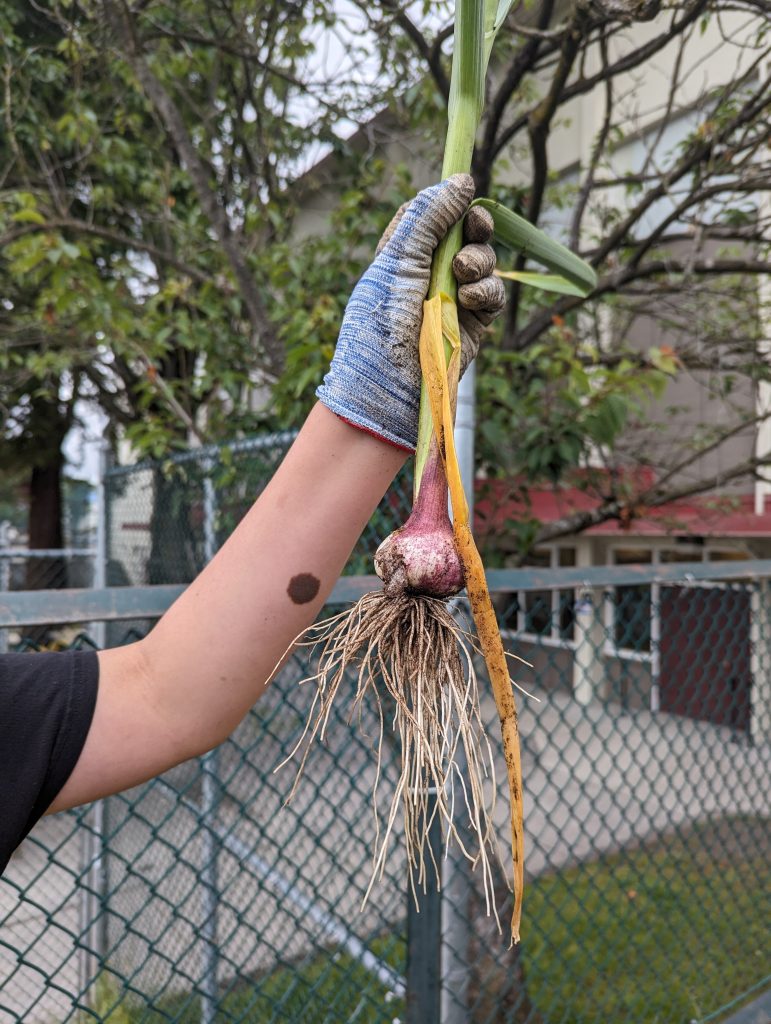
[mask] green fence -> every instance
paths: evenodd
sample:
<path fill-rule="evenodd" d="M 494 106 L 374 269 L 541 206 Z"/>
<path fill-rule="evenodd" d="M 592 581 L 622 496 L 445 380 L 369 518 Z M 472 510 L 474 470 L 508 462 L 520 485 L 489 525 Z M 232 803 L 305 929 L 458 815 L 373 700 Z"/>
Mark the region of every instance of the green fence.
<path fill-rule="evenodd" d="M 151 783 L 82 810 L 45 819 L 16 853 L 0 886 L 0 1022 L 249 1022 L 462 1024 L 675 1024 L 727 1020 L 737 1007 L 771 989 L 771 561 L 489 573 L 508 647 L 534 666 L 512 665 L 513 674 L 539 701 L 520 696 L 528 877 L 520 946 L 512 950 L 487 917 L 477 878 L 449 850 L 439 926 L 416 929 L 409 907 L 403 850 L 398 844 L 364 911 L 359 907 L 370 876 L 374 838 L 372 807 L 374 712 L 349 725 L 343 699 L 325 745 L 314 749 L 296 799 L 284 807 L 294 772 L 274 769 L 299 737 L 311 699 L 304 656 L 296 655 L 228 742 L 206 758 L 182 766 Z M 0 623 L 11 646 L 21 643 L 25 625 L 57 622 L 68 644 L 86 644 L 103 621 L 114 634 L 142 632 L 181 588 L 168 586 L 4 595 Z M 418 1014 L 429 989 L 431 957 L 440 957 L 440 1009 L 434 1018 Z M 398 773 L 399 750 L 386 746 L 378 799 L 389 802 Z M 341 579 L 333 600 L 344 605 L 374 581 Z M 494 738 L 498 727 L 492 699 L 485 695 L 482 710 Z M 497 894 L 504 921 L 511 903 L 501 874 Z M 501 792 L 501 843 L 506 846 L 505 792 Z"/>

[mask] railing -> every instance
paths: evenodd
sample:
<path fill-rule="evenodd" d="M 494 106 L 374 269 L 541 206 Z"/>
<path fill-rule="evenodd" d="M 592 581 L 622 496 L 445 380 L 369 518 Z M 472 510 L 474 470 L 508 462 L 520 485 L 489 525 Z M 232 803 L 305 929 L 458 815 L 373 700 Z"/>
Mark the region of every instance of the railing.
<path fill-rule="evenodd" d="M 77 584 L 78 588 L 93 586 L 96 582 L 97 549 L 87 547 L 73 547 L 50 549 L 32 549 L 25 547 L 6 545 L 3 528 L 4 524 L 0 524 L 0 596 L 11 591 L 24 591 L 31 587 L 38 590 Z M 7 650 L 6 631 L 0 628 L 0 654 Z M 44 625 L 55 621 L 49 618 Z"/>
<path fill-rule="evenodd" d="M 771 885 L 771 561 L 489 572 L 489 579 L 508 647 L 534 666 L 512 663 L 513 674 L 541 703 L 518 697 L 523 752 L 528 879 L 520 947 L 512 951 L 489 923 L 474 874 L 457 873 L 443 897 L 445 929 L 425 938 L 441 947 L 442 1024 L 530 1024 L 579 1020 L 584 1024 L 711 1021 L 770 987 L 768 891 Z M 294 772 L 273 770 L 301 733 L 312 694 L 296 684 L 308 674 L 307 652 L 298 652 L 230 740 L 213 755 L 178 768 L 153 782 L 89 808 L 43 820 L 12 861 L 0 889 L 0 1019 L 35 1024 L 51 1021 L 268 1021 L 369 1022 L 416 1021 L 405 979 L 415 979 L 415 956 L 432 957 L 407 945 L 406 872 L 400 845 L 363 913 L 358 910 L 371 868 L 374 709 L 366 708 L 361 726 L 350 724 L 344 695 L 326 744 L 312 752 L 303 786 L 290 806 L 283 806 Z M 89 642 L 97 621 L 114 643 L 146 631 L 183 587 L 149 586 L 0 594 L 0 631 L 14 648 L 24 627 L 66 623 L 75 644 Z M 341 578 L 330 603 L 347 605 L 377 583 L 367 576 Z M 397 777 L 399 750 L 386 744 L 379 796 L 388 801 Z M 487 695 L 482 710 L 494 745 L 498 721 Z M 511 900 L 500 877 L 498 893 L 504 919 Z"/>

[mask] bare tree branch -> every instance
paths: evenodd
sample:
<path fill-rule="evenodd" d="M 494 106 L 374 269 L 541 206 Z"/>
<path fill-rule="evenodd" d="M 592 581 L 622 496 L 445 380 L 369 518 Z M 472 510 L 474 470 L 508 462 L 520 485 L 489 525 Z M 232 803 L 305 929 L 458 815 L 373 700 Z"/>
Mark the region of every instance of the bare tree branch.
<path fill-rule="evenodd" d="M 143 38 L 147 43 L 155 38 L 166 38 L 215 49 L 227 54 L 244 60 L 257 67 L 269 76 L 272 76 L 296 88 L 299 92 L 307 94 L 316 102 L 338 118 L 350 119 L 351 114 L 350 110 L 328 100 L 323 91 L 328 87 L 328 83 L 316 83 L 315 87 L 284 69 L 262 59 L 259 51 L 255 48 L 236 43 L 226 38 L 211 38 L 189 30 L 168 29 L 154 21 L 150 22 L 155 26 L 153 30 L 144 33 Z"/>
<path fill-rule="evenodd" d="M 645 44 L 593 75 L 578 80 L 566 86 L 559 99 L 559 104 L 563 105 L 575 97 L 589 92 L 607 77 L 614 77 L 640 66 L 665 47 L 686 27 L 696 21 L 708 6 L 710 0 L 692 0 L 681 19 L 674 18 L 669 28 Z M 498 156 L 501 152 L 528 123 L 530 112 L 525 112 L 497 136 L 492 152 L 493 158 Z"/>
<path fill-rule="evenodd" d="M 438 45 L 430 45 L 420 30 L 409 17 L 404 9 L 394 0 L 383 0 L 382 6 L 394 13 L 394 19 L 412 42 L 418 54 L 424 59 L 439 90 L 445 100 L 449 100 L 450 83 L 441 60 L 441 51 Z"/>
<path fill-rule="evenodd" d="M 128 9 L 122 0 L 104 0 L 104 6 L 110 24 L 144 91 L 153 104 L 191 178 L 198 199 L 232 268 L 255 336 L 261 344 L 267 358 L 269 371 L 278 375 L 283 365 L 283 350 L 272 325 L 267 310 L 252 273 L 240 248 L 237 234 L 233 232 L 226 213 L 217 196 L 210 186 L 211 173 L 197 151 L 174 101 L 145 61 L 134 33 Z"/>
<path fill-rule="evenodd" d="M 533 35 L 516 54 L 505 73 L 487 109 L 484 120 L 484 129 L 482 141 L 475 151 L 473 172 L 479 192 L 484 195 L 489 192 L 496 136 L 507 106 L 519 87 L 524 77 L 532 67 L 537 57 L 542 39 Z M 538 29 L 546 29 L 551 19 L 555 0 L 543 0 L 538 13 Z M 564 34 L 565 28 L 559 30 L 559 38 Z"/>
<path fill-rule="evenodd" d="M 614 519 L 623 519 L 628 524 L 630 515 L 639 519 L 646 509 L 654 509 L 725 486 L 729 482 L 754 476 L 759 469 L 769 464 L 769 460 L 753 457 L 732 467 L 727 471 L 707 476 L 680 486 L 667 489 L 654 484 L 629 501 L 621 501 L 617 499 L 604 500 L 594 509 L 578 511 L 542 526 L 537 533 L 534 546 L 562 537 L 580 533 L 592 527 Z M 693 462 L 699 457 L 696 452 Z"/>
<path fill-rule="evenodd" d="M 713 260 L 708 258 L 702 261 L 688 262 L 673 260 L 653 261 L 638 267 L 624 266 L 600 279 L 590 298 L 596 300 L 605 294 L 622 292 L 625 286 L 634 281 L 659 276 L 673 276 L 687 272 L 695 277 L 745 273 L 762 276 L 771 273 L 771 263 L 762 261 L 734 260 Z M 518 349 L 525 349 L 537 339 L 541 333 L 550 326 L 555 316 L 563 317 L 569 312 L 582 306 L 586 300 L 569 297 L 560 298 L 551 308 L 536 315 L 517 335 Z M 683 291 L 686 287 L 684 283 L 677 289 Z"/>
<path fill-rule="evenodd" d="M 613 108 L 613 81 L 612 77 L 607 77 L 604 82 L 605 88 L 605 112 L 602 126 L 593 146 L 590 162 L 585 178 L 577 199 L 570 232 L 570 246 L 574 251 L 578 251 L 583 216 L 594 182 L 597 166 L 604 151 L 608 140 L 612 124 Z M 599 45 L 602 64 L 605 69 L 608 64 L 608 49 L 606 32 L 602 32 Z"/>

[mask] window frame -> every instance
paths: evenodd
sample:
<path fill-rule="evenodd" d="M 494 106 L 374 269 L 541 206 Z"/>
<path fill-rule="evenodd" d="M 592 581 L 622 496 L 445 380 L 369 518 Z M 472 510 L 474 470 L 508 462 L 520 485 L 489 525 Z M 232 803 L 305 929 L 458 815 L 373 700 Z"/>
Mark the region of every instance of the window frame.
<path fill-rule="evenodd" d="M 577 591 L 576 587 L 565 587 L 551 589 L 550 620 L 550 628 L 548 633 L 538 633 L 527 629 L 527 615 L 526 598 L 528 594 L 539 593 L 535 590 L 516 590 L 517 602 L 516 631 L 517 637 L 525 642 L 567 650 L 575 650 L 577 641 L 575 635 L 575 614 L 573 618 L 573 637 L 562 637 L 560 626 L 560 596 L 567 592 L 571 592 L 575 603 Z M 549 552 L 549 569 L 565 568 L 560 564 L 560 552 L 564 550 L 573 551 L 574 565 L 577 557 L 577 548 L 575 544 L 552 543 L 538 546 L 534 551 Z"/>
<path fill-rule="evenodd" d="M 630 662 L 651 663 L 654 680 L 658 679 L 660 671 L 660 651 L 661 631 L 660 598 L 661 584 L 654 580 L 650 584 L 650 623 L 649 627 L 650 645 L 649 650 L 643 651 L 617 645 L 615 641 L 616 631 L 616 587 L 605 588 L 604 597 L 604 613 L 603 617 L 605 636 L 602 652 L 605 657 L 612 657 Z M 638 563 L 649 565 L 655 578 L 658 566 L 666 563 L 662 561 L 662 553 L 694 554 L 688 561 L 710 562 L 712 554 L 735 554 L 737 549 L 724 542 L 697 544 L 688 542 L 678 545 L 650 545 L 651 563 Z M 645 547 L 636 537 L 625 541 L 610 543 L 606 555 L 606 564 L 610 566 L 617 565 L 615 558 L 616 552 L 632 546 Z M 751 552 L 744 550 L 745 558 L 752 559 Z"/>

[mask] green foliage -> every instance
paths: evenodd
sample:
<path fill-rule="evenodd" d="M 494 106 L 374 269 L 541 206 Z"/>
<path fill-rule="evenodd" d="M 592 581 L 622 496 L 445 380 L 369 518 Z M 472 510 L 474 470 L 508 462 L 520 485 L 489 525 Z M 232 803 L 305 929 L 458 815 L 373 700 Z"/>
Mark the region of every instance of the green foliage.
<path fill-rule="evenodd" d="M 558 274 L 547 274 L 535 272 L 519 271 L 505 271 L 501 270 L 497 272 L 501 278 L 518 282 L 539 290 L 580 297 L 584 296 L 585 292 L 572 282 Z"/>
<path fill-rule="evenodd" d="M 278 966 L 263 977 L 248 981 L 244 980 L 219 993 L 217 1004 L 217 1019 L 240 1021 L 262 1021 L 274 1018 L 279 1006 L 282 1020 L 326 1019 L 340 1021 L 356 1020 L 364 1024 L 388 1024 L 403 1013 L 403 1001 L 393 997 L 360 963 L 344 952 L 332 950 L 327 954 L 286 966 Z M 187 991 L 158 998 L 152 1007 L 147 1007 L 135 997 L 123 995 L 114 975 L 102 975 L 96 987 L 96 1002 L 93 1009 L 106 1024 L 152 1024 L 172 1020 L 180 1024 L 200 1024 L 202 1014 L 200 996 Z M 375 938 L 371 944 L 372 952 L 392 967 L 397 975 L 403 974 L 407 944 L 399 934 Z"/>
<path fill-rule="evenodd" d="M 479 424 L 478 454 L 488 473 L 525 478 L 531 482 L 555 481 L 586 463 L 596 448 L 609 452 L 628 423 L 637 414 L 642 414 L 649 399 L 660 396 L 677 366 L 656 350 L 646 363 L 622 358 L 612 367 L 597 361 L 598 352 L 586 343 L 577 343 L 574 331 L 560 322 L 539 342 L 522 351 L 506 351 L 489 345 L 480 352 L 477 391 Z"/>
<path fill-rule="evenodd" d="M 97 1019 L 112 1024 L 135 1024 L 135 1014 L 129 1006 L 123 1001 L 119 979 L 114 975 L 108 972 L 102 972 L 97 978 L 94 985 L 91 1009 L 97 1015 Z M 81 1014 L 80 1020 L 81 1024 L 86 1024 L 86 1020 L 93 1019 L 91 1015 Z"/>
<path fill-rule="evenodd" d="M 214 227 L 194 174 L 105 14 L 108 4 L 0 5 L 5 80 L 0 95 L 0 165 L 5 169 L 0 207 L 0 465 L 25 470 L 77 415 L 79 398 L 97 403 L 109 416 L 108 435 L 128 437 L 139 454 L 162 458 L 197 434 L 207 441 L 300 424 L 329 362 L 348 296 L 395 207 L 414 192 L 402 155 L 429 155 L 420 172 L 422 185 L 433 153 L 438 175 L 447 108 L 437 77 L 449 75 L 448 47 L 437 40 L 432 75 L 392 4 L 369 5 L 370 35 L 348 34 L 346 58 L 367 72 L 353 75 L 318 67 L 319 39 L 348 16 L 337 6 L 309 0 L 291 4 L 242 0 L 151 1 L 126 8 L 146 67 L 166 94 L 203 169 L 204 191 L 227 216 L 230 240 L 265 309 L 257 324 L 232 259 Z M 680 101 L 674 94 L 655 173 L 641 176 L 619 157 L 631 127 L 613 108 L 592 172 L 597 187 L 585 194 L 587 168 L 544 167 L 539 217 L 568 228 L 578 206 L 587 199 L 582 244 L 596 252 L 677 159 L 701 153 L 666 193 L 682 201 L 704 189 L 703 198 L 672 226 L 681 248 L 637 248 L 666 211 L 661 200 L 616 239 L 597 268 L 614 321 L 611 332 L 599 331 L 590 292 L 596 278 L 585 262 L 518 217 L 532 208 L 539 182 L 522 177 L 521 168 L 534 167 L 530 116 L 543 111 L 544 77 L 525 72 L 498 111 L 502 116 L 493 139 L 483 118 L 473 170 L 495 203 L 500 237 L 513 232 L 521 258 L 502 337 L 487 343 L 479 362 L 479 454 L 486 471 L 555 481 L 598 454 L 610 469 L 626 457 L 637 425 L 657 426 L 666 383 L 697 367 L 705 393 L 738 411 L 750 387 L 769 378 L 767 361 L 759 356 L 761 314 L 746 275 L 693 277 L 681 246 L 692 236 L 691 258 L 762 259 L 760 177 L 731 188 L 731 178 L 753 167 L 763 142 L 757 118 L 741 121 L 742 110 L 757 85 L 751 78 L 705 92 L 697 114 L 674 131 Z M 495 108 L 495 89 L 527 54 L 528 38 L 504 23 L 509 0 L 485 0 L 486 41 L 498 27 L 487 115 Z M 654 340 L 636 345 L 627 339 L 623 318 L 655 322 Z M 431 40 L 426 15 L 451 20 L 454 4 L 443 2 L 410 9 Z M 262 337 L 273 331 L 285 363 L 276 381 Z M 710 222 L 719 224 L 725 247 L 700 249 Z M 691 428 L 672 440 L 672 464 L 697 435 Z M 624 273 L 638 263 L 642 275 L 625 290 Z M 558 107 L 547 131 L 565 124 Z M 539 274 L 539 259 L 558 276 Z M 647 276 L 648 259 L 664 268 Z M 503 145 L 509 125 L 521 125 Z M 368 127 L 349 139 L 356 122 Z M 708 13 L 699 27 L 713 31 Z"/>
<path fill-rule="evenodd" d="M 738 851 L 726 856 L 726 843 L 712 840 L 709 834 L 732 822 L 710 821 L 656 846 L 606 858 L 538 880 L 529 893 L 529 911 L 534 927 L 523 947 L 530 996 L 547 1019 L 569 1019 L 577 1024 L 624 1020 L 644 1024 L 700 1018 L 705 1007 L 726 1002 L 759 980 L 758 957 L 768 938 L 768 926 L 758 894 L 771 883 L 768 860 L 743 858 Z M 710 952 L 701 938 L 708 933 L 714 946 Z M 715 958 L 713 948 L 723 949 L 725 955 Z"/>
<path fill-rule="evenodd" d="M 315 389 L 320 383 L 332 357 L 344 310 L 356 281 L 371 259 L 379 238 L 398 206 L 413 194 L 409 173 L 404 165 L 388 168 L 378 159 L 362 169 L 355 186 L 344 191 L 330 217 L 328 230 L 299 240 L 292 239 L 273 247 L 270 271 L 274 315 L 286 353 L 286 369 L 273 391 L 271 404 L 263 419 L 264 425 L 279 429 L 299 425 L 315 400 Z M 390 180 L 388 186 L 383 183 L 387 173 Z"/>
<path fill-rule="evenodd" d="M 26 393 L 57 404 L 65 382 L 70 415 L 79 397 L 94 398 L 111 414 L 110 433 L 122 432 L 142 455 L 160 456 L 186 442 L 192 425 L 212 441 L 255 426 L 253 391 L 263 391 L 264 357 L 235 282 L 232 263 L 214 235 L 189 173 L 126 59 L 116 61 L 99 5 L 62 8 L 61 19 L 33 9 L 7 12 L 4 44 L 9 86 L 0 101 L 0 115 L 8 129 L 0 140 L 0 160 L 12 170 L 0 195 L 0 291 L 8 299 L 0 314 L 0 366 L 13 371 L 0 381 L 0 407 L 14 409 Z M 291 84 L 296 68 L 314 50 L 314 31 L 331 17 L 322 3 L 265 4 L 256 18 L 252 4 L 231 4 L 152 5 L 137 30 L 151 33 L 146 62 L 175 104 L 199 156 L 209 168 L 212 194 L 245 228 L 237 244 L 301 378 L 280 392 L 276 410 L 293 422 L 299 419 L 335 337 L 332 326 L 363 255 L 352 255 L 370 242 L 364 225 L 354 226 L 357 199 L 369 186 L 363 179 L 334 220 L 342 235 L 332 245 L 313 238 L 300 256 L 289 241 L 296 210 L 285 186 L 309 144 L 329 138 L 334 114 L 322 110 L 312 121 L 293 110 L 305 89 Z M 248 54 L 253 49 L 254 61 L 214 45 L 227 36 Z"/>
<path fill-rule="evenodd" d="M 564 246 L 549 237 L 514 211 L 491 199 L 477 198 L 473 205 L 481 206 L 492 215 L 495 226 L 495 240 L 511 249 L 539 262 L 574 285 L 574 294 L 587 296 L 594 290 L 598 278 L 593 268 Z"/>

